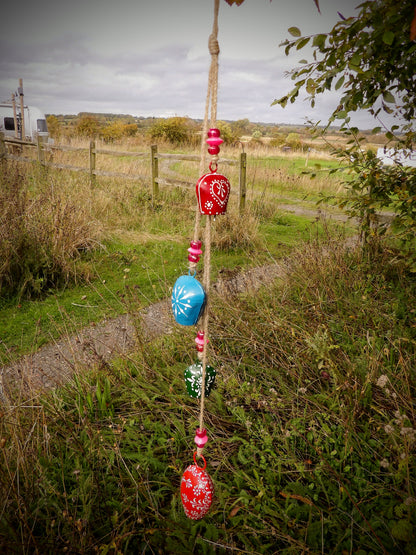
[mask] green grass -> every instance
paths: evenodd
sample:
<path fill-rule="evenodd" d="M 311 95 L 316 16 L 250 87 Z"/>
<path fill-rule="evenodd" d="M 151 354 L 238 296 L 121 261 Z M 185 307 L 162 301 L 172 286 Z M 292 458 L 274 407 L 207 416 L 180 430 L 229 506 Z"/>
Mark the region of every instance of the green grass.
<path fill-rule="evenodd" d="M 25 353 L 34 352 L 45 344 L 80 328 L 128 312 L 136 311 L 152 303 L 170 296 L 171 288 L 179 275 L 187 272 L 187 249 L 189 244 L 184 237 L 183 243 L 162 239 L 158 241 L 148 241 L 142 244 L 116 241 L 103 245 L 104 249 L 84 256 L 81 262 L 89 268 L 92 277 L 86 282 L 51 292 L 41 299 L 35 300 L 12 299 L 2 302 L 0 310 L 0 324 L 2 340 L 0 346 L 0 362 L 7 364 Z M 289 254 L 292 248 L 301 242 L 326 233 L 326 227 L 309 218 L 276 212 L 275 216 L 259 223 L 260 245 L 259 249 L 236 248 L 212 252 L 212 281 L 222 269 L 230 270 L 271 263 Z"/>
<path fill-rule="evenodd" d="M 197 401 L 186 395 L 182 372 L 195 359 L 194 330 L 180 327 L 125 359 L 79 374 L 74 381 L 29 403 L 4 408 L 0 427 L 1 487 L 0 546 L 9 553 L 31 552 L 122 553 L 304 553 L 412 554 L 416 547 L 416 481 L 414 456 L 416 417 L 414 399 L 416 380 L 414 371 L 416 336 L 415 315 L 407 308 L 414 305 L 416 282 L 386 250 L 368 263 L 359 252 L 345 252 L 338 239 L 313 241 L 297 249 L 286 277 L 252 295 L 245 294 L 235 298 L 212 296 L 209 361 L 218 370 L 216 385 L 206 403 L 205 419 L 209 440 L 204 452 L 215 487 L 215 501 L 205 519 L 195 522 L 185 518 L 178 491 L 183 470 L 192 463 L 193 439 L 199 416 Z"/>
<path fill-rule="evenodd" d="M 106 217 L 106 228 L 98 249 L 86 252 L 71 263 L 74 276 L 81 276 L 76 283 L 70 282 L 64 287 L 45 290 L 40 299 L 15 297 L 2 299 L 0 305 L 0 326 L 1 330 L 0 361 L 4 365 L 26 353 L 33 352 L 46 343 L 75 331 L 79 328 L 130 311 L 134 311 L 151 303 L 169 296 L 172 285 L 178 276 L 187 271 L 187 249 L 193 233 L 195 202 L 194 192 L 176 188 L 163 188 L 155 204 L 147 189 L 140 184 L 122 185 L 102 178 L 91 191 L 87 180 L 65 183 L 63 174 L 52 172 L 48 177 L 55 181 L 54 187 L 68 188 L 69 193 L 76 186 L 85 199 L 84 206 L 92 202 L 87 199 L 93 195 L 92 214 L 102 222 Z M 276 205 L 274 199 L 262 196 L 248 202 L 248 219 L 237 217 L 235 197 L 230 200 L 230 215 L 217 218 L 213 225 L 221 248 L 214 247 L 212 259 L 212 281 L 220 271 L 269 263 L 289 253 L 295 244 L 323 231 L 323 227 L 309 218 L 282 213 Z M 35 196 L 40 176 L 35 173 L 33 177 L 29 175 L 28 181 Z M 119 200 L 111 204 L 111 192 Z M 134 296 L 125 293 L 134 289 Z"/>

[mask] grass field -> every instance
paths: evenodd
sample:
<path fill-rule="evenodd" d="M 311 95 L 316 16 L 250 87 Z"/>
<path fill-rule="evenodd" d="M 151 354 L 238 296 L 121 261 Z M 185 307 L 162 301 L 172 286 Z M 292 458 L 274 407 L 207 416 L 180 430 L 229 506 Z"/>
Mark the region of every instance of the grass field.
<path fill-rule="evenodd" d="M 216 496 L 208 516 L 197 522 L 185 518 L 179 495 L 180 478 L 187 465 L 192 463 L 193 439 L 198 422 L 199 403 L 186 394 L 182 373 L 195 360 L 194 329 L 177 326 L 171 334 L 138 346 L 134 353 L 94 367 L 82 368 L 64 387 L 31 397 L 2 398 L 0 427 L 0 550 L 5 553 L 149 554 L 158 553 L 335 554 L 416 553 L 415 404 L 415 280 L 398 254 L 385 244 L 370 259 L 359 249 L 345 248 L 345 235 L 355 232 L 352 226 L 283 211 L 279 205 L 306 202 L 309 208 L 320 194 L 344 194 L 339 181 L 320 174 L 312 182 L 302 174 L 306 159 L 269 157 L 263 151 L 249 154 L 247 207 L 243 216 L 238 213 L 236 198 L 231 197 L 228 215 L 214 221 L 212 279 L 221 271 L 247 268 L 285 260 L 286 274 L 254 294 L 248 292 L 235 296 L 212 294 L 211 302 L 209 363 L 218 370 L 215 388 L 207 399 L 205 421 L 210 440 L 204 451 Z M 59 288 L 44 289 L 39 298 L 16 294 L 2 300 L 0 313 L 1 351 L 3 365 L 57 336 L 109 316 L 134 311 L 168 295 L 176 278 L 188 270 L 186 256 L 194 225 L 195 203 L 193 190 L 163 188 L 157 203 L 152 200 L 148 184 L 99 178 L 93 190 L 86 178 L 51 171 L 46 175 L 35 172 L 17 174 L 26 194 L 19 205 L 38 208 L 36 219 L 53 239 L 47 249 L 55 255 L 74 240 L 85 246 L 64 265 L 67 278 Z M 67 226 L 65 235 L 52 233 L 58 213 Z M 169 169 L 193 177 L 196 169 L 182 163 Z M 331 165 L 329 160 L 308 160 L 308 164 Z"/>
<path fill-rule="evenodd" d="M 125 312 L 126 306 L 122 299 L 125 287 L 134 286 L 138 292 L 137 304 L 143 306 L 169 295 L 169 289 L 179 272 L 186 271 L 187 249 L 193 233 L 196 203 L 193 187 L 189 189 L 162 187 L 158 200 L 153 202 L 149 182 L 99 178 L 93 189 L 86 175 L 49 169 L 47 177 L 35 170 L 22 179 L 33 194 L 33 202 L 40 203 L 51 235 L 55 235 L 55 225 L 57 218 L 70 227 L 63 233 L 59 232 L 54 240 L 58 249 L 67 250 L 74 247 L 63 242 L 63 237 L 79 240 L 76 231 L 84 226 L 91 235 L 91 243 L 81 256 L 75 256 L 67 262 L 71 267 L 64 269 L 73 276 L 69 283 L 49 291 L 45 287 L 40 298 L 18 295 L 0 300 L 0 321 L 2 332 L 0 360 L 5 363 L 48 342 L 66 329 L 89 324 Z M 257 149 L 249 159 L 247 174 L 247 212 L 242 220 L 238 214 L 238 167 L 229 166 L 223 169 L 236 189 L 230 201 L 229 215 L 218 219 L 214 229 L 217 250 L 213 259 L 213 280 L 220 270 L 264 264 L 287 254 L 294 245 L 322 230 L 322 224 L 314 224 L 314 218 L 303 217 L 279 210 L 279 202 L 296 203 L 315 209 L 313 201 L 321 190 L 334 191 L 340 187 L 335 179 L 311 179 L 304 175 L 297 179 L 296 174 L 306 164 L 304 159 L 291 157 L 267 158 L 266 152 Z M 174 172 L 178 179 L 197 179 L 198 163 L 169 163 L 169 176 Z M 120 171 L 116 157 L 104 157 L 105 162 L 115 161 L 115 166 L 105 166 L 111 171 Z M 83 165 L 76 151 L 69 163 Z M 232 149 L 224 156 L 237 157 L 236 149 Z M 71 213 L 77 213 L 76 222 L 70 221 Z M 146 171 L 143 159 L 141 171 Z M 280 176 L 279 181 L 274 178 L 277 172 Z"/>

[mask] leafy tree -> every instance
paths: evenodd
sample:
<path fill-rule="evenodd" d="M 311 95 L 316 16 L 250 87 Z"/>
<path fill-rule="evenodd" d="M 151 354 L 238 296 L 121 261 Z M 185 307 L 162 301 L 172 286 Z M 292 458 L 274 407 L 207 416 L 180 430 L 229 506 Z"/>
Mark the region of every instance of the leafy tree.
<path fill-rule="evenodd" d="M 343 202 L 343 206 L 349 209 L 351 215 L 361 215 L 363 237 L 367 244 L 387 231 L 395 237 L 402 239 L 407 247 L 414 241 L 416 230 L 416 169 L 397 166 L 384 167 L 373 153 L 364 149 L 358 128 L 351 125 L 351 114 L 359 110 L 366 110 L 379 121 L 372 133 L 384 132 L 387 142 L 395 149 L 412 149 L 416 139 L 414 120 L 416 108 L 416 84 L 415 80 L 416 64 L 416 10 L 414 0 L 368 0 L 359 5 L 357 16 L 346 19 L 340 14 L 340 19 L 328 33 L 303 37 L 298 27 L 290 27 L 289 32 L 293 38 L 282 43 L 287 55 L 293 50 L 298 51 L 308 45 L 312 46 L 312 61 L 302 60 L 301 65 L 290 72 L 295 85 L 289 93 L 273 102 L 285 107 L 288 102 L 295 102 L 301 90 L 306 92 L 313 107 L 316 96 L 330 90 L 339 91 L 340 97 L 339 104 L 330 117 L 328 125 L 338 120 L 342 131 L 350 137 L 347 147 L 334 149 L 334 154 L 346 161 L 353 171 L 353 178 L 346 183 L 350 198 Z M 392 227 L 377 226 L 377 211 L 384 207 L 393 208 L 396 214 Z M 388 124 L 381 119 L 384 113 L 394 123 Z"/>
<path fill-rule="evenodd" d="M 238 5 L 237 6 L 241 5 L 244 1 L 245 0 L 226 0 L 226 1 L 230 6 L 234 4 Z M 319 11 L 320 11 L 319 4 L 319 0 L 313 0 L 318 10 Z"/>
<path fill-rule="evenodd" d="M 251 125 L 249 119 L 245 118 L 246 119 L 241 119 L 231 123 L 231 130 L 234 136 L 238 138 L 238 139 L 242 137 L 241 136 L 245 135 L 249 135 L 251 132 Z"/>
<path fill-rule="evenodd" d="M 287 136 L 285 140 L 285 144 L 290 147 L 294 149 L 300 149 L 302 145 L 300 134 L 296 132 L 290 132 Z"/>
<path fill-rule="evenodd" d="M 217 127 L 220 131 L 221 137 L 223 140 L 225 145 L 226 144 L 231 144 L 239 139 L 239 136 L 234 133 L 232 128 L 231 125 L 226 122 L 222 121 L 217 121 L 216 124 Z"/>
<path fill-rule="evenodd" d="M 272 138 L 270 142 L 270 146 L 275 147 L 280 147 L 284 145 L 285 143 L 285 135 L 282 133 L 275 133 Z"/>
<path fill-rule="evenodd" d="M 395 123 L 391 129 L 384 128 L 391 140 L 399 130 L 403 144 L 410 146 L 415 137 L 412 123 L 416 109 L 416 89 L 414 80 L 416 68 L 416 42 L 411 39 L 410 30 L 414 12 L 414 0 L 368 0 L 361 4 L 359 13 L 356 17 L 342 18 L 329 33 L 303 37 L 298 27 L 292 27 L 288 30 L 295 39 L 282 42 L 287 55 L 292 49 L 299 50 L 312 43 L 313 53 L 313 61 L 302 60 L 302 66 L 291 71 L 295 86 L 288 94 L 274 102 L 283 106 L 296 100 L 301 89 L 306 91 L 313 107 L 316 95 L 332 89 L 339 90 L 342 95 L 338 106 L 330 118 L 331 123 L 336 119 L 349 123 L 349 113 L 364 109 L 377 117 L 383 112 L 396 117 L 403 122 L 399 125 Z"/>
<path fill-rule="evenodd" d="M 62 133 L 62 126 L 60 122 L 56 116 L 54 115 L 49 115 L 46 117 L 47 123 L 48 131 L 51 137 L 58 139 L 61 137 Z"/>
<path fill-rule="evenodd" d="M 128 124 L 122 121 L 114 121 L 103 128 L 101 132 L 101 137 L 107 142 L 111 142 L 119 140 L 124 137 L 133 136 L 137 133 L 138 128 L 136 124 Z"/>
<path fill-rule="evenodd" d="M 97 117 L 89 114 L 84 114 L 79 117 L 75 127 L 76 134 L 80 136 L 92 138 L 98 135 L 100 131 L 101 126 L 99 121 Z"/>
<path fill-rule="evenodd" d="M 152 139 L 163 139 L 175 144 L 180 144 L 189 141 L 190 137 L 190 127 L 188 118 L 180 117 L 174 117 L 166 119 L 159 120 L 149 128 L 149 133 Z"/>

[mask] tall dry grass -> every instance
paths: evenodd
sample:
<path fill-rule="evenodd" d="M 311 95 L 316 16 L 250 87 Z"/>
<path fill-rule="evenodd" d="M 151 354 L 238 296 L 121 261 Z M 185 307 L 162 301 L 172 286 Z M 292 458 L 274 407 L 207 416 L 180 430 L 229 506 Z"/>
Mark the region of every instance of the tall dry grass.
<path fill-rule="evenodd" d="M 57 182 L 53 176 L 40 168 L 30 172 L 14 163 L 3 162 L 0 175 L 0 288 L 1 296 L 19 295 L 18 297 L 39 295 L 53 287 L 57 287 L 76 278 L 77 274 L 75 263 L 81 253 L 94 247 L 100 239 L 100 228 L 95 219 L 91 217 L 92 199 L 86 199 L 81 190 L 77 191 L 79 181 L 68 179 L 63 184 Z"/>

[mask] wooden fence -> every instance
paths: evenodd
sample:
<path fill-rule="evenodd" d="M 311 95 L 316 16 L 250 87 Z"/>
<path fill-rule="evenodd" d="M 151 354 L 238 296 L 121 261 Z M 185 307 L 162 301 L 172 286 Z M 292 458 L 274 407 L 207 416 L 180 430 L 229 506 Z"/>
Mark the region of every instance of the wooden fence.
<path fill-rule="evenodd" d="M 167 159 L 173 162 L 180 161 L 200 162 L 200 156 L 175 154 L 159 153 L 156 145 L 152 145 L 149 152 L 116 151 L 116 150 L 97 148 L 95 141 L 90 141 L 89 148 L 77 147 L 62 145 L 51 145 L 40 140 L 36 143 L 6 137 L 0 132 L 0 158 L 40 164 L 43 167 L 51 167 L 71 171 L 81 171 L 89 174 L 91 185 L 95 185 L 97 176 L 114 177 L 125 179 L 144 180 L 150 176 L 136 173 L 125 173 L 97 170 L 97 154 L 115 156 L 148 158 L 151 172 L 152 194 L 154 200 L 159 195 L 159 185 L 171 186 L 188 187 L 195 185 L 195 181 L 187 181 L 161 177 L 159 166 L 159 160 Z M 90 154 L 88 167 L 83 167 L 57 163 L 47 159 L 46 153 L 53 153 L 54 151 L 71 152 L 82 152 Z M 221 159 L 221 164 L 234 165 L 239 165 L 239 208 L 240 212 L 244 211 L 246 198 L 246 172 L 247 164 L 246 153 L 241 152 L 238 160 L 228 159 Z M 37 150 L 36 158 L 31 158 L 23 155 L 23 147 L 28 147 Z"/>

